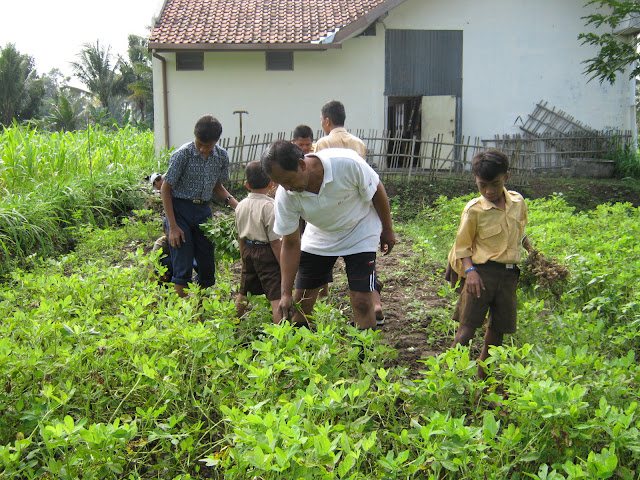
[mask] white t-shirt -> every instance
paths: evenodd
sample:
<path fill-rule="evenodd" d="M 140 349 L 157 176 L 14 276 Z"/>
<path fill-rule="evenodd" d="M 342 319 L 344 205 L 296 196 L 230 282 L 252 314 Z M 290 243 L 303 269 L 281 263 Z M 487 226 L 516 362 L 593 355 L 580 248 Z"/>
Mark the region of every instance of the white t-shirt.
<path fill-rule="evenodd" d="M 298 228 L 300 216 L 308 222 L 301 241 L 301 249 L 309 253 L 326 256 L 341 256 L 367 252 L 377 252 L 382 226 L 378 214 L 373 206 L 372 199 L 377 190 L 379 179 L 378 174 L 353 150 L 340 148 L 331 148 L 312 154 L 321 160 L 324 170 L 324 177 L 319 193 L 286 191 L 281 185 L 277 190 L 275 200 L 275 219 L 274 232 L 283 236 L 293 233 Z"/>

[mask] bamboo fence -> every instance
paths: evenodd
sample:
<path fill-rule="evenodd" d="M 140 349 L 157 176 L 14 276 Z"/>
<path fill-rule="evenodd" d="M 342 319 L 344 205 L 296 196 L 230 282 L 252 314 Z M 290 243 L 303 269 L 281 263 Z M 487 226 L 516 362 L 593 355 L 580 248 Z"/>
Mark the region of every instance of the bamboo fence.
<path fill-rule="evenodd" d="M 448 142 L 440 135 L 430 140 L 420 140 L 399 132 L 358 130 L 355 134 L 363 140 L 367 147 L 367 162 L 375 168 L 383 179 L 392 178 L 396 181 L 408 181 L 419 179 L 434 181 L 443 176 L 468 181 L 471 161 L 476 153 L 490 147 L 497 148 L 510 156 L 511 184 L 526 185 L 533 174 L 553 172 L 559 173 L 573 161 L 581 159 L 589 160 L 606 158 L 611 152 L 629 145 L 632 141 L 631 131 L 586 131 L 582 130 L 566 133 L 551 133 L 547 131 L 536 136 L 529 133 L 497 136 L 488 139 L 463 137 L 460 142 Z M 220 144 L 229 152 L 231 181 L 244 181 L 244 167 L 250 161 L 259 159 L 263 151 L 275 140 L 292 138 L 291 132 L 278 132 L 223 139 Z"/>

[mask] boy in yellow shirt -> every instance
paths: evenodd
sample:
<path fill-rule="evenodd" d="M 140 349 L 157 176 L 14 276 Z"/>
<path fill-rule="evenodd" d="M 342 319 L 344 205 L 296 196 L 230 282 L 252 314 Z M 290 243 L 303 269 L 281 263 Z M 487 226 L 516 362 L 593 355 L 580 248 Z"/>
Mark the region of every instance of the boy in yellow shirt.
<path fill-rule="evenodd" d="M 521 244 L 528 250 L 531 246 L 524 234 L 527 218 L 527 209 L 524 199 L 519 193 L 505 190 L 504 185 L 509 177 L 509 158 L 497 149 L 489 149 L 474 155 L 471 167 L 481 197 L 472 200 L 464 207 L 456 240 L 448 256 L 450 267 L 461 280 L 459 289 L 460 295 L 452 318 L 460 323 L 453 344 L 469 345 L 477 329 L 482 327 L 489 312 L 483 348 L 479 358 L 482 363 L 489 357 L 489 346 L 502 346 L 504 333 L 515 333 L 517 309 L 516 287 L 519 275 L 518 263 L 521 259 Z M 483 380 L 487 375 L 480 362 L 478 368 L 478 377 Z"/>

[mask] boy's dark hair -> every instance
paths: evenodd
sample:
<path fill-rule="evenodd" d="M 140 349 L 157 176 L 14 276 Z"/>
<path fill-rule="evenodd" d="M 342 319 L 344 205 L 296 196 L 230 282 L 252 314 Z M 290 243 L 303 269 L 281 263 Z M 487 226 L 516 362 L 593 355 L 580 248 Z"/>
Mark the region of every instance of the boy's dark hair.
<path fill-rule="evenodd" d="M 483 180 L 492 180 L 501 174 L 506 174 L 509 169 L 509 159 L 506 154 L 494 148 L 490 148 L 482 152 L 475 154 L 472 160 L 471 166 L 471 170 L 473 174 Z"/>
<path fill-rule="evenodd" d="M 312 130 L 309 126 L 305 125 L 299 125 L 294 129 L 293 134 L 293 140 L 295 140 L 299 138 L 310 138 L 313 142 L 313 132 Z"/>
<path fill-rule="evenodd" d="M 256 160 L 247 164 L 245 171 L 247 181 L 251 189 L 264 189 L 270 184 L 271 180 L 268 175 L 264 171 L 260 161 Z"/>
<path fill-rule="evenodd" d="M 324 105 L 321 110 L 321 114 L 323 118 L 329 118 L 333 124 L 335 126 L 339 127 L 344 126 L 346 115 L 344 106 L 340 101 L 333 100 Z"/>
<path fill-rule="evenodd" d="M 298 167 L 298 160 L 305 157 L 302 151 L 297 145 L 285 140 L 278 140 L 271 143 L 268 149 L 261 155 L 261 164 L 264 171 L 271 176 L 273 164 L 277 164 L 282 169 L 288 171 L 297 171 Z"/>
<path fill-rule="evenodd" d="M 222 125 L 216 118 L 210 115 L 205 115 L 196 122 L 194 129 L 194 134 L 197 139 L 205 143 L 217 142 L 221 136 L 222 130 Z"/>

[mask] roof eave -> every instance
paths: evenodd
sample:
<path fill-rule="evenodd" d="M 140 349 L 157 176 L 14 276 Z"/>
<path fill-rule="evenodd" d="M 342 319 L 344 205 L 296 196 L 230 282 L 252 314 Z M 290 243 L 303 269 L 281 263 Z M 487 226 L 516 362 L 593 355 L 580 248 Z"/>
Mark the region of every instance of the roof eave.
<path fill-rule="evenodd" d="M 340 29 L 334 36 L 332 43 L 340 43 L 356 35 L 365 29 L 383 15 L 387 13 L 394 8 L 401 4 L 407 0 L 387 0 L 369 12 L 359 17 L 353 22 Z"/>
<path fill-rule="evenodd" d="M 325 51 L 329 49 L 343 48 L 341 44 L 331 43 L 217 43 L 213 44 L 205 43 L 179 44 L 173 44 L 153 42 L 149 42 L 148 47 L 149 51 L 154 50 L 157 52 L 198 51 L 227 51 L 231 50 L 254 51 L 279 50 L 296 51 L 314 51 Z"/>

